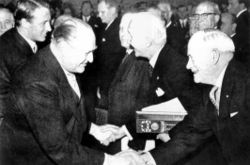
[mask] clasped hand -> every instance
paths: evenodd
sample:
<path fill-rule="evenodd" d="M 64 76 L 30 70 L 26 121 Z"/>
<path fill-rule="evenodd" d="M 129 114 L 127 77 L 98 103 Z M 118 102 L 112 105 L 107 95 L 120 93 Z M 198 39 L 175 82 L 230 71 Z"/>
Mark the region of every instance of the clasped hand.
<path fill-rule="evenodd" d="M 120 127 L 113 125 L 108 124 L 100 126 L 97 125 L 93 123 L 92 122 L 90 130 L 90 134 L 94 136 L 100 143 L 107 146 L 112 142 L 116 141 L 118 139 L 123 138 L 121 137 L 125 136 L 125 132 L 123 131 L 122 127 Z"/>

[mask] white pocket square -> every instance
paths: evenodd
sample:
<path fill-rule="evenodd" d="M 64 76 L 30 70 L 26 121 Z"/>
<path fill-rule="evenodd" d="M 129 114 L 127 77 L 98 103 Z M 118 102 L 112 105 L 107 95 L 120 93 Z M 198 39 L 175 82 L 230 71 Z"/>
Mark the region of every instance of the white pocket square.
<path fill-rule="evenodd" d="M 160 97 L 166 93 L 162 90 L 162 89 L 158 87 L 156 90 L 156 93 L 158 97 Z"/>
<path fill-rule="evenodd" d="M 238 114 L 238 112 L 232 112 L 234 113 L 230 113 L 230 118 L 231 118 Z"/>

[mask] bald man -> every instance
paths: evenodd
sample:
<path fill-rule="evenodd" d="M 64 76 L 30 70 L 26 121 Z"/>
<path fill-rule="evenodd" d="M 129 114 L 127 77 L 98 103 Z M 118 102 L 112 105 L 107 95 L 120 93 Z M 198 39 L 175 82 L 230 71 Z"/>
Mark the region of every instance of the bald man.
<path fill-rule="evenodd" d="M 0 36 L 5 32 L 13 27 L 14 27 L 14 18 L 12 13 L 6 8 L 0 8 Z"/>
<path fill-rule="evenodd" d="M 12 79 L 11 101 L 7 107 L 13 107 L 9 111 L 5 111 L 4 119 L 0 128 L 0 165 L 56 165 L 116 165 L 129 165 L 129 161 L 121 157 L 112 156 L 99 151 L 98 152 L 80 144 L 85 131 L 99 140 L 105 136 L 98 125 L 88 122 L 84 106 L 83 98 L 76 80 L 75 73 L 83 73 L 87 63 L 93 61 L 93 50 L 96 48 L 94 32 L 90 26 L 80 20 L 68 17 L 70 18 L 60 23 L 54 28 L 51 44 L 31 58 L 29 63 L 15 74 L 19 75 Z"/>

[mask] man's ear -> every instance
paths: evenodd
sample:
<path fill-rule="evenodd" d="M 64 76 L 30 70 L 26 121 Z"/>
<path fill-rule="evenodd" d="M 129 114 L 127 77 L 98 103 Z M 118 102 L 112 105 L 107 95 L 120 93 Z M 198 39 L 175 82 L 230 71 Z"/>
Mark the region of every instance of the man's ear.
<path fill-rule="evenodd" d="M 23 18 L 23 20 L 22 18 L 20 22 L 23 27 L 28 28 L 30 27 L 30 22 L 26 19 Z"/>
<path fill-rule="evenodd" d="M 212 55 L 213 64 L 217 64 L 219 61 L 220 57 L 220 53 L 218 49 L 214 49 L 211 51 Z"/>

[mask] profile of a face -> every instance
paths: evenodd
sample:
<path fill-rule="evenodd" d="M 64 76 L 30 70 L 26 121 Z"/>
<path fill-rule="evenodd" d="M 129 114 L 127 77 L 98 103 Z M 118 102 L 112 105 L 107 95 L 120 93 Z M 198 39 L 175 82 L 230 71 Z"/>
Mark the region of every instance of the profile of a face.
<path fill-rule="evenodd" d="M 213 60 L 212 58 L 211 51 L 205 47 L 204 43 L 202 43 L 197 40 L 196 41 L 192 40 L 194 41 L 189 42 L 188 47 L 188 62 L 186 68 L 190 70 L 193 74 L 194 78 L 194 81 L 197 83 L 202 83 L 206 84 L 210 82 L 209 81 L 208 79 L 211 77 L 213 65 Z"/>
<path fill-rule="evenodd" d="M 119 35 L 121 43 L 122 46 L 127 49 L 130 47 L 131 37 L 131 36 L 128 30 L 130 24 L 132 19 L 133 14 L 131 13 L 126 13 L 128 14 L 124 14 L 121 20 L 119 32 Z"/>

